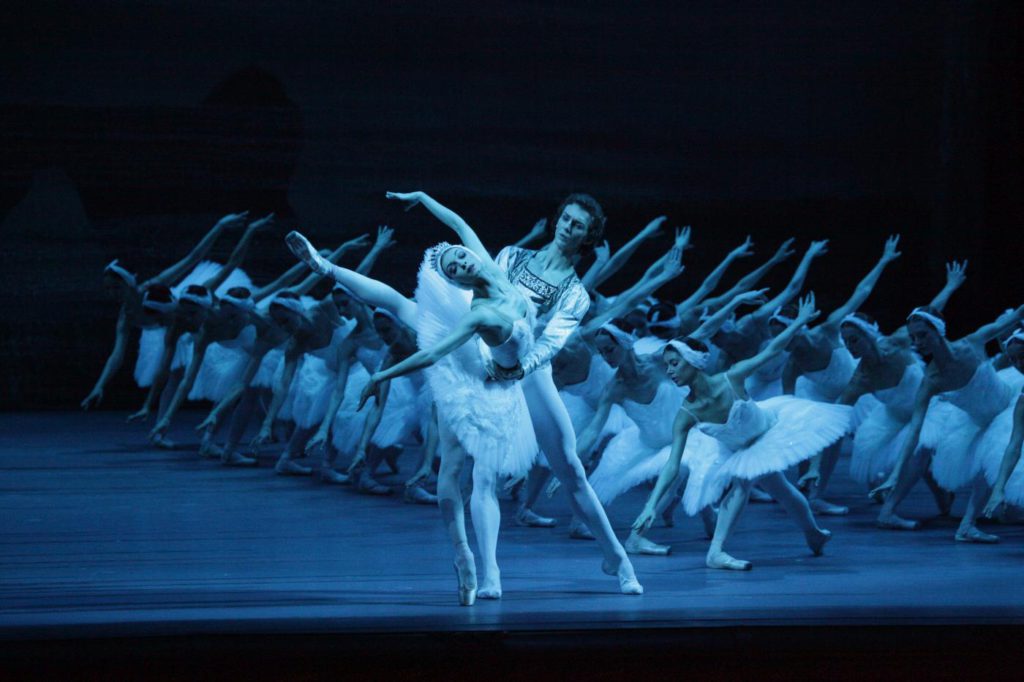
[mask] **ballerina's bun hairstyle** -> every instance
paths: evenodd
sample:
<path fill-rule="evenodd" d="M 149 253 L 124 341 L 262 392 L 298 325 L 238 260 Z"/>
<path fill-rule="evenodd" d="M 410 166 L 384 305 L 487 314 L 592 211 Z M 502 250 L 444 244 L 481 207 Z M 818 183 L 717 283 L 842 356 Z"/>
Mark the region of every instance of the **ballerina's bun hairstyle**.
<path fill-rule="evenodd" d="M 143 308 L 159 312 L 168 312 L 173 310 L 175 303 L 173 294 L 170 288 L 163 284 L 156 283 L 147 287 L 143 295 Z"/>
<path fill-rule="evenodd" d="M 663 353 L 669 350 L 673 351 L 680 355 L 685 362 L 702 371 L 707 371 L 710 363 L 710 352 L 708 346 L 703 342 L 697 339 L 690 337 L 678 337 L 669 341 L 664 348 Z"/>
<path fill-rule="evenodd" d="M 564 210 L 567 206 L 573 204 L 577 205 L 586 211 L 591 219 L 587 235 L 583 243 L 584 249 L 589 252 L 601 239 L 603 235 L 607 218 L 601 206 L 595 198 L 588 194 L 582 193 L 572 193 L 562 201 L 548 225 L 549 229 L 553 230 Z"/>
<path fill-rule="evenodd" d="M 183 302 L 187 301 L 201 307 L 207 308 L 212 305 L 212 296 L 208 288 L 202 285 L 193 284 L 188 286 L 179 298 Z"/>
<path fill-rule="evenodd" d="M 603 334 L 609 338 L 618 345 L 630 349 L 635 341 L 634 333 L 635 327 L 623 318 L 615 318 L 600 327 L 595 334 Z"/>

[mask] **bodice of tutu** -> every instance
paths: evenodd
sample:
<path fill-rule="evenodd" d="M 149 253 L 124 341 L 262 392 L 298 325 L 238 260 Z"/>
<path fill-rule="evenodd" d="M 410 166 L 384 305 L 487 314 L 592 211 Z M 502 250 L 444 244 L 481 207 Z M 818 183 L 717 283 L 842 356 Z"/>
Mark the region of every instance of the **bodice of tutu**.
<path fill-rule="evenodd" d="M 217 342 L 225 348 L 243 350 L 247 352 L 254 348 L 256 337 L 256 327 L 250 324 L 245 326 L 235 338 L 226 340 Z"/>
<path fill-rule="evenodd" d="M 875 391 L 873 395 L 885 406 L 894 418 L 903 421 L 909 421 L 913 412 L 917 392 L 923 377 L 923 370 L 919 364 L 913 363 L 906 366 L 899 383 L 893 387 Z"/>
<path fill-rule="evenodd" d="M 628 399 L 623 400 L 622 406 L 626 413 L 639 429 L 641 440 L 650 447 L 659 448 L 671 443 L 674 418 L 683 395 L 682 390 L 668 381 L 664 381 L 659 384 L 654 398 L 648 405 Z"/>
<path fill-rule="evenodd" d="M 531 327 L 526 318 L 517 318 L 514 322 L 508 339 L 498 346 L 490 347 L 490 354 L 495 363 L 502 367 L 513 368 L 518 366 L 522 357 L 526 354 L 532 345 L 533 335 Z"/>
<path fill-rule="evenodd" d="M 595 353 L 591 358 L 587 378 L 582 382 L 564 387 L 564 391 L 581 398 L 589 405 L 596 407 L 602 394 L 606 391 L 607 387 L 614 377 L 614 371 L 600 355 Z"/>
<path fill-rule="evenodd" d="M 734 451 L 743 449 L 762 435 L 774 425 L 775 421 L 773 415 L 760 408 L 756 401 L 736 399 L 731 407 L 726 422 L 718 423 L 700 422 L 696 427 L 703 433 L 717 440 L 728 449 Z"/>
<path fill-rule="evenodd" d="M 1011 389 L 997 375 L 990 362 L 983 362 L 978 367 L 969 382 L 959 389 L 941 394 L 942 399 L 958 407 L 965 412 L 978 424 L 983 426 L 989 424 L 993 418 L 1007 407 L 1011 399 Z"/>
<path fill-rule="evenodd" d="M 816 384 L 831 394 L 835 394 L 833 401 L 847 385 L 854 372 L 856 363 L 849 352 L 844 347 L 833 349 L 827 366 L 821 370 L 803 373 L 804 378 Z"/>

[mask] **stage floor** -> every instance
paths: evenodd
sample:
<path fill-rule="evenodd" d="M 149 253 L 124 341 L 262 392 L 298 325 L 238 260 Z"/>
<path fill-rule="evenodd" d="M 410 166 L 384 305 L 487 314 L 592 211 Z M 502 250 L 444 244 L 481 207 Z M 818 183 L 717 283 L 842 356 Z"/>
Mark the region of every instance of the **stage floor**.
<path fill-rule="evenodd" d="M 872 526 L 876 507 L 846 478 L 842 461 L 833 484 L 832 499 L 853 506 L 850 516 L 819 519 L 835 535 L 824 557 L 810 557 L 796 528 L 777 505 L 749 505 L 729 547 L 733 555 L 754 561 L 751 573 L 707 570 L 702 563 L 707 544 L 699 521 L 678 513 L 676 528 L 655 528 L 649 536 L 674 548 L 669 557 L 633 557 L 646 594 L 640 597 L 620 596 L 615 580 L 600 573 L 600 555 L 595 543 L 567 539 L 568 508 L 562 498 L 542 499 L 537 511 L 558 517 L 556 529 L 523 529 L 512 524 L 513 501 L 502 500 L 503 526 L 499 552 L 505 597 L 468 608 L 458 606 L 449 543 L 435 507 L 404 504 L 399 497 L 369 497 L 313 479 L 276 476 L 270 466 L 279 446 L 267 448 L 259 469 L 231 469 L 196 457 L 191 425 L 199 415 L 186 413 L 172 434 L 190 447 L 171 452 L 148 449 L 145 427 L 124 424 L 124 413 L 32 413 L 0 415 L 0 636 L 9 638 L 199 634 L 203 633 L 491 631 L 785 625 L 949 624 L 954 623 L 1020 624 L 1024 619 L 1024 525 L 986 526 L 1004 539 L 993 547 L 954 543 L 955 520 L 935 517 L 919 532 L 879 531 Z M 648 492 L 639 488 L 618 501 L 610 511 L 613 523 L 622 538 Z M 904 506 L 903 515 L 918 519 L 935 514 L 930 495 L 922 484 Z M 414 465 L 410 452 L 401 460 L 402 474 L 381 479 L 398 486 Z M 958 514 L 965 501 L 960 495 L 953 511 Z"/>

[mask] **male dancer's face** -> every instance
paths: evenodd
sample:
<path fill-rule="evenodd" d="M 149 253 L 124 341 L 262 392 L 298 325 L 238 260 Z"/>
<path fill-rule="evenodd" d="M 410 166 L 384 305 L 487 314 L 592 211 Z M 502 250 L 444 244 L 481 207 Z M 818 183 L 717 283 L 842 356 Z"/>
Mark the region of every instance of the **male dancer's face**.
<path fill-rule="evenodd" d="M 554 242 L 563 253 L 576 253 L 581 249 L 589 233 L 592 217 L 585 209 L 576 204 L 568 204 L 564 208 L 556 223 L 554 234 Z"/>

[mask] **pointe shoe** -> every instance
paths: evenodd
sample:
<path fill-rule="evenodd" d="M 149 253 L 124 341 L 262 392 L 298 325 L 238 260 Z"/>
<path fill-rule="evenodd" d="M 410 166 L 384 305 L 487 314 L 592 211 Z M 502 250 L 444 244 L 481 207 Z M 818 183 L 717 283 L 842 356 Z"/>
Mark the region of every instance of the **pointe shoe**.
<path fill-rule="evenodd" d="M 357 485 L 357 489 L 360 493 L 383 496 L 391 495 L 394 491 L 389 487 L 381 484 L 375 480 L 365 472 L 360 478 Z"/>
<path fill-rule="evenodd" d="M 422 486 L 417 485 L 410 487 L 406 487 L 403 497 L 405 502 L 413 504 L 434 505 L 438 504 L 438 500 L 437 496 L 432 494 L 425 490 Z"/>
<path fill-rule="evenodd" d="M 547 528 L 554 527 L 557 523 L 554 518 L 540 516 L 528 508 L 520 507 L 515 516 L 515 521 L 516 525 L 527 527 L 536 527 Z"/>
<path fill-rule="evenodd" d="M 236 452 L 223 452 L 220 458 L 222 464 L 226 466 L 244 466 L 253 467 L 258 465 L 258 460 L 254 458 L 244 456 Z"/>
<path fill-rule="evenodd" d="M 619 584 L 621 594 L 630 595 L 643 595 L 644 589 L 636 577 L 631 565 L 627 562 L 620 562 L 620 566 L 616 569 L 606 560 L 602 562 L 602 570 L 605 574 L 617 577 Z"/>
<path fill-rule="evenodd" d="M 884 517 L 880 515 L 876 521 L 876 527 L 889 530 L 903 530 L 910 531 L 917 530 L 921 524 L 917 521 L 905 519 L 894 514 Z"/>
<path fill-rule="evenodd" d="M 173 450 L 177 448 L 176 443 L 165 437 L 157 434 L 151 441 L 155 448 L 165 450 Z"/>
<path fill-rule="evenodd" d="M 724 552 L 718 552 L 713 555 L 710 551 L 706 557 L 706 566 L 709 568 L 739 571 L 747 571 L 752 569 L 752 564 L 748 561 L 736 559 Z"/>
<path fill-rule="evenodd" d="M 275 465 L 275 472 L 280 475 L 289 475 L 304 476 L 312 474 L 312 468 L 300 465 L 289 458 L 282 456 Z"/>
<path fill-rule="evenodd" d="M 625 551 L 630 554 L 648 555 L 657 556 L 667 556 L 671 551 L 671 547 L 666 545 L 659 545 L 642 536 L 633 533 L 629 536 L 624 544 Z"/>
<path fill-rule="evenodd" d="M 475 585 L 475 576 L 463 576 L 459 569 L 458 563 L 456 561 L 454 568 L 458 584 L 458 588 L 457 593 L 460 606 L 470 606 L 474 605 L 477 594 L 477 589 Z"/>
<path fill-rule="evenodd" d="M 350 485 L 352 481 L 349 476 L 333 469 L 333 468 L 324 466 L 319 469 L 318 474 L 321 482 L 340 485 Z"/>
<path fill-rule="evenodd" d="M 570 539 L 583 540 L 596 540 L 596 538 L 590 530 L 583 523 L 575 523 L 571 525 L 569 535 Z"/>
<path fill-rule="evenodd" d="M 807 536 L 807 543 L 814 556 L 822 556 L 824 545 L 831 539 L 832 535 L 830 531 L 823 529 L 818 529 L 816 532 L 812 533 Z"/>
<path fill-rule="evenodd" d="M 975 526 L 971 526 L 965 530 L 958 530 L 955 535 L 955 540 L 959 542 L 985 544 L 996 544 L 1000 542 L 999 536 L 983 532 Z"/>
<path fill-rule="evenodd" d="M 839 516 L 848 515 L 850 510 L 848 506 L 837 505 L 818 498 L 814 498 L 809 501 L 810 508 L 815 514 L 827 516 Z"/>

